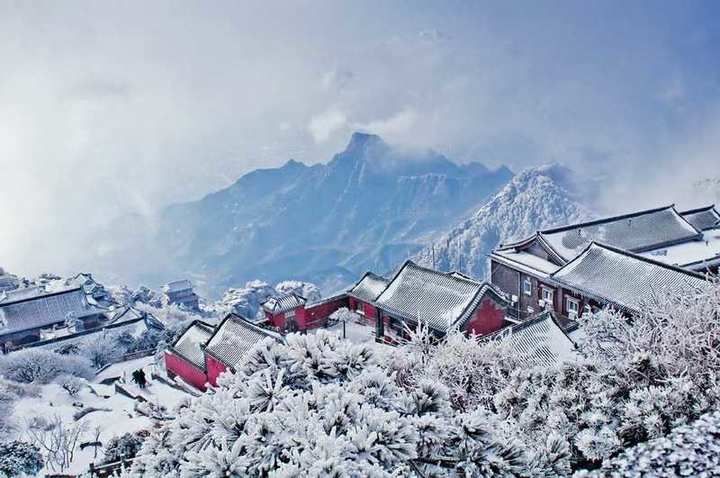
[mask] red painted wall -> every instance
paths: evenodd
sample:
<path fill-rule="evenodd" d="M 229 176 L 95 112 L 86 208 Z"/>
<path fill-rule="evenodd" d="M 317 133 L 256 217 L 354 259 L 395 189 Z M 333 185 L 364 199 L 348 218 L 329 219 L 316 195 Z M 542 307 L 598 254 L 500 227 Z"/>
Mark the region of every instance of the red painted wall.
<path fill-rule="evenodd" d="M 499 304 L 487 296 L 481 302 L 476 309 L 472 317 L 465 326 L 464 330 L 469 333 L 473 333 L 477 335 L 485 335 L 496 331 L 508 325 L 504 319 L 505 315 L 505 309 Z"/>
<path fill-rule="evenodd" d="M 334 312 L 343 307 L 349 307 L 349 301 L 347 296 L 343 295 L 331 300 L 325 301 L 311 306 L 296 313 L 296 319 L 301 330 L 312 328 L 316 328 L 322 326 L 330 315 Z"/>
<path fill-rule="evenodd" d="M 171 376 L 176 375 L 189 384 L 200 390 L 205 390 L 208 379 L 204 371 L 182 357 L 175 354 L 170 351 L 165 351 L 165 358 L 166 370 Z"/>
<path fill-rule="evenodd" d="M 268 321 L 273 327 L 276 327 L 281 330 L 285 327 L 285 317 L 284 313 L 273 314 L 265 310 L 265 314 Z"/>
<path fill-rule="evenodd" d="M 369 322 L 374 324 L 376 323 L 377 313 L 377 308 L 372 305 L 367 303 L 363 303 L 363 311 L 366 317 L 369 321 Z"/>
<path fill-rule="evenodd" d="M 213 386 L 217 386 L 217 380 L 220 375 L 221 374 L 226 371 L 228 367 L 224 363 L 207 353 L 206 352 L 205 357 L 207 373 L 207 381 Z"/>

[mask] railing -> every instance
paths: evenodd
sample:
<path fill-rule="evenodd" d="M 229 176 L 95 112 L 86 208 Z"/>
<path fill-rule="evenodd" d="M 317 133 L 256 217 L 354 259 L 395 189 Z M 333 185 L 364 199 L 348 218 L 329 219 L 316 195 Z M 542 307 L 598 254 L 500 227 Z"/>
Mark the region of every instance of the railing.
<path fill-rule="evenodd" d="M 105 464 L 97 465 L 91 463 L 88 470 L 91 478 L 97 477 L 100 478 L 106 478 L 114 475 L 116 472 L 128 467 L 132 464 L 133 458 L 129 459 L 122 459 L 118 461 Z"/>

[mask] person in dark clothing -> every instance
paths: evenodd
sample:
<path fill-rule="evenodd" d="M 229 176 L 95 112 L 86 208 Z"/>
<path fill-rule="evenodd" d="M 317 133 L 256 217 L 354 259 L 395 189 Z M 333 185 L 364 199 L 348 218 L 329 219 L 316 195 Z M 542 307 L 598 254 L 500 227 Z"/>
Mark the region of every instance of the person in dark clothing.
<path fill-rule="evenodd" d="M 142 369 L 137 369 L 139 370 L 135 370 L 132 374 L 132 380 L 138 385 L 140 389 L 144 389 L 146 386 L 147 382 L 146 378 L 145 373 Z"/>

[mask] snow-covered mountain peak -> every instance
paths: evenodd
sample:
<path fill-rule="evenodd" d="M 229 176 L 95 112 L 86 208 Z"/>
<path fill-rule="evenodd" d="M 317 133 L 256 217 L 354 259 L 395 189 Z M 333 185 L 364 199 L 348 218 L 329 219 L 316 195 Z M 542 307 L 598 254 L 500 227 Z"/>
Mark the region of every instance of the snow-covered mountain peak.
<path fill-rule="evenodd" d="M 556 225 L 581 221 L 591 218 L 591 212 L 578 201 L 573 193 L 572 172 L 562 166 L 551 164 L 524 170 L 511 179 L 491 200 L 480 208 L 469 218 L 453 228 L 432 246 L 422 251 L 416 258 L 422 264 L 436 267 L 443 270 L 457 270 L 476 277 L 484 277 L 485 273 L 487 255 L 500 243 L 507 242 L 531 235 L 536 230 Z"/>

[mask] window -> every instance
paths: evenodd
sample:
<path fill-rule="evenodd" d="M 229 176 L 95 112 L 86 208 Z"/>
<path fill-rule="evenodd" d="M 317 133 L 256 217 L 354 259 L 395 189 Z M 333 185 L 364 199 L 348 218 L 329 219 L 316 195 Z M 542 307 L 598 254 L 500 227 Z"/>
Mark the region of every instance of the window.
<path fill-rule="evenodd" d="M 577 317 L 579 312 L 579 301 L 576 299 L 567 296 L 566 301 L 566 309 L 568 316 L 573 317 Z"/>
<path fill-rule="evenodd" d="M 530 278 L 525 278 L 523 282 L 523 293 L 528 296 L 532 295 L 532 282 Z"/>
<path fill-rule="evenodd" d="M 544 302 L 545 307 L 547 307 L 552 308 L 554 304 L 554 291 L 551 289 L 544 287 L 542 287 L 541 291 L 542 295 L 542 299 Z"/>

